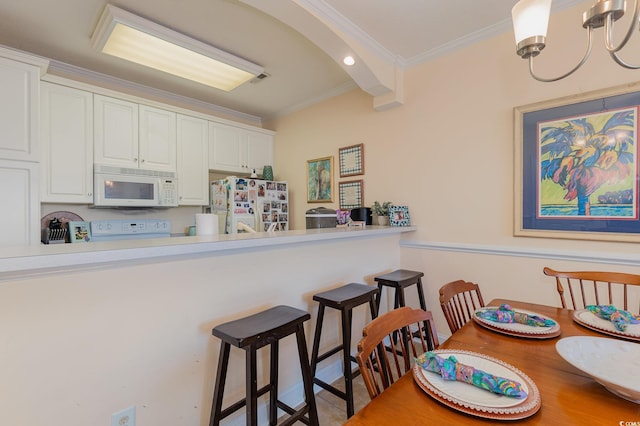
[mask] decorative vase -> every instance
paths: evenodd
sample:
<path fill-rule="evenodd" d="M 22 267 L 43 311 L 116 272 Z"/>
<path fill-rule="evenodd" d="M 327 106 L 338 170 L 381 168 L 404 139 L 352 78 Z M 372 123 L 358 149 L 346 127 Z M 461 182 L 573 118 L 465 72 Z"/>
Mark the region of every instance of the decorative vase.
<path fill-rule="evenodd" d="M 263 179 L 266 180 L 273 180 L 274 178 L 273 174 L 273 170 L 272 166 L 264 166 L 263 171 Z"/>
<path fill-rule="evenodd" d="M 378 225 L 383 226 L 387 226 L 389 223 L 389 217 L 385 215 L 386 216 L 377 216 L 377 221 Z"/>

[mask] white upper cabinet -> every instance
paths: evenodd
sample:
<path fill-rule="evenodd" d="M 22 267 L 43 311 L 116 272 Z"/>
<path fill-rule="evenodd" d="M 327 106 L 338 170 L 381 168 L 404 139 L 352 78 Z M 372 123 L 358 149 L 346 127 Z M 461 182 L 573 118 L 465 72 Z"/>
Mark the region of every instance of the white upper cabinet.
<path fill-rule="evenodd" d="M 140 130 L 139 141 L 139 164 L 141 168 L 157 170 L 176 171 L 176 113 L 143 105 L 139 105 Z"/>
<path fill-rule="evenodd" d="M 39 162 L 39 155 L 37 151 L 39 104 L 39 87 L 40 69 L 36 66 L 0 57 L 0 158 L 18 160 Z"/>
<path fill-rule="evenodd" d="M 177 119 L 178 147 L 178 162 L 177 166 L 179 205 L 207 205 L 209 201 L 208 151 L 209 147 L 209 121 L 189 116 L 178 114 Z"/>
<path fill-rule="evenodd" d="M 41 82 L 41 116 L 40 127 L 41 149 L 40 198 L 42 202 L 77 203 L 93 203 L 93 94 L 85 91 L 46 82 Z"/>
<path fill-rule="evenodd" d="M 233 126 L 212 122 L 210 128 L 209 168 L 214 170 L 247 174 L 251 173 L 253 168 L 260 174 L 264 165 L 272 165 L 273 159 L 273 136 L 269 134 Z"/>
<path fill-rule="evenodd" d="M 250 173 L 254 168 L 258 174 L 261 174 L 264 166 L 267 165 L 273 165 L 274 147 L 274 143 L 272 135 L 254 131 L 247 131 L 247 163 Z"/>
<path fill-rule="evenodd" d="M 139 158 L 138 104 L 118 99 L 98 95 L 94 95 L 94 158 L 96 163 L 106 164 L 130 168 L 137 168 Z"/>
<path fill-rule="evenodd" d="M 230 172 L 236 172 L 243 173 L 247 171 L 248 167 L 246 163 L 246 140 L 243 129 L 218 123 L 210 122 L 209 169 Z"/>
<path fill-rule="evenodd" d="M 140 168 L 176 172 L 176 114 L 172 112 L 100 95 L 94 95 L 94 145 L 95 149 L 94 158 L 96 163 L 132 168 Z"/>

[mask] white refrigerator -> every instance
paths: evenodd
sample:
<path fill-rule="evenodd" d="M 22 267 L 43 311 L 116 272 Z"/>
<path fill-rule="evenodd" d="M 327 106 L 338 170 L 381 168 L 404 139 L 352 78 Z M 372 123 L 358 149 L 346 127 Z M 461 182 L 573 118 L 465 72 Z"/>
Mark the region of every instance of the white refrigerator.
<path fill-rule="evenodd" d="M 249 178 L 239 178 L 232 175 L 224 179 L 212 181 L 210 187 L 211 213 L 219 215 L 226 215 L 224 232 L 230 234 L 242 232 L 262 232 L 285 231 L 289 229 L 289 210 L 288 183 L 281 181 L 271 181 Z"/>

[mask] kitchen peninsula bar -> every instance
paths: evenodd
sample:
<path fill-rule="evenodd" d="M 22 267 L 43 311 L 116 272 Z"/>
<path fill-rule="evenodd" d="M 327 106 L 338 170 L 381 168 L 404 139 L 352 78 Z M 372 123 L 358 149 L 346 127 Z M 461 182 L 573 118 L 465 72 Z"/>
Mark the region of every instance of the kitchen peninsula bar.
<path fill-rule="evenodd" d="M 222 234 L 210 236 L 192 236 L 134 240 L 126 240 L 56 245 L 43 245 L 22 247 L 0 248 L 0 280 L 26 275 L 54 272 L 58 270 L 66 271 L 125 262 L 146 262 L 161 261 L 166 257 L 231 253 L 239 251 L 316 242 L 391 235 L 414 231 L 415 227 L 375 227 L 332 228 L 266 233 L 254 233 Z"/>
<path fill-rule="evenodd" d="M 193 425 L 208 424 L 221 341 L 211 336 L 214 326 L 279 305 L 288 305 L 309 312 L 312 319 L 305 324 L 307 340 L 312 334 L 318 309 L 312 295 L 352 282 L 374 285 L 373 277 L 400 268 L 400 240 L 410 236 L 415 227 L 367 227 L 363 228 L 290 231 L 268 234 L 246 234 L 34 246 L 0 251 L 0 334 L 2 338 L 3 378 L 0 388 L 0 419 L 21 419 L 22 424 L 47 424 L 56 418 L 74 418 L 74 424 L 102 424 L 115 412 L 134 406 L 139 424 L 165 424 L 169 422 Z M 282 401 L 293 407 L 302 402 L 300 369 L 281 368 L 279 387 Z M 232 350 L 226 394 L 230 398 L 244 394 L 244 354 Z M 280 365 L 297 365 L 295 341 L 287 338 L 281 342 Z M 337 345 L 339 340 L 337 318 L 325 317 L 324 345 Z M 317 376 L 330 383 L 342 375 L 340 360 L 320 368 Z M 354 329 L 362 328 L 370 315 L 354 315 Z M 266 359 L 258 355 L 258 370 L 264 373 Z M 241 419 L 230 419 L 233 424 L 243 423 Z"/>

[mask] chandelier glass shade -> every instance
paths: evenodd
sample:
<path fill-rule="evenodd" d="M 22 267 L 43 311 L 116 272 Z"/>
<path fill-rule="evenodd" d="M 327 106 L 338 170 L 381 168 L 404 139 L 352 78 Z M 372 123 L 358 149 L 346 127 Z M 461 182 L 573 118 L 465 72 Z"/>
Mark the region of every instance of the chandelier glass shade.
<path fill-rule="evenodd" d="M 546 45 L 546 38 L 551 6 L 551 0 L 521 0 L 512 8 L 512 14 L 517 54 L 524 59 L 528 59 L 530 75 L 538 81 L 549 82 L 557 81 L 571 75 L 587 61 L 592 49 L 594 29 L 604 28 L 604 44 L 612 59 L 622 67 L 630 69 L 639 69 L 640 65 L 635 65 L 628 63 L 621 59 L 618 53 L 627 44 L 637 27 L 640 13 L 640 0 L 634 0 L 633 18 L 626 33 L 617 46 L 614 42 L 614 23 L 626 13 L 627 0 L 596 0 L 592 7 L 583 13 L 583 27 L 587 32 L 587 45 L 583 57 L 574 68 L 559 76 L 551 78 L 540 77 L 534 71 L 534 58 L 539 55 Z"/>

